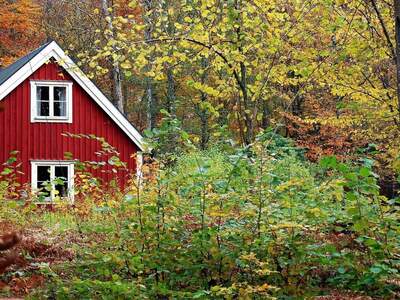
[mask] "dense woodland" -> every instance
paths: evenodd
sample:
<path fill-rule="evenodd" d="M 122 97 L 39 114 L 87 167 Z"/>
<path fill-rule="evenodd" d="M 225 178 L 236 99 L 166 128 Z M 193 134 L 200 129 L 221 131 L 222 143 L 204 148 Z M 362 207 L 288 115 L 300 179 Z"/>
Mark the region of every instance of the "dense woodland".
<path fill-rule="evenodd" d="M 11 153 L 0 176 L 0 230 L 21 232 L 2 237 L 10 253 L 0 256 L 1 286 L 3 295 L 22 295 L 36 299 L 304 299 L 400 299 L 400 229 L 399 225 L 400 123 L 400 1 L 374 0 L 97 0 L 0 0 L 0 62 L 3 68 L 50 39 L 56 40 L 146 137 L 149 150 L 140 184 L 133 178 L 128 189 L 120 190 L 115 185 L 92 180 L 89 167 L 82 161 L 82 172 L 77 175 L 76 202 L 72 208 L 60 200 L 50 211 L 36 207 L 34 194 L 19 200 L 18 185 L 14 179 L 18 176 L 18 152 Z M 117 172 L 125 164 L 115 159 L 109 162 Z"/>

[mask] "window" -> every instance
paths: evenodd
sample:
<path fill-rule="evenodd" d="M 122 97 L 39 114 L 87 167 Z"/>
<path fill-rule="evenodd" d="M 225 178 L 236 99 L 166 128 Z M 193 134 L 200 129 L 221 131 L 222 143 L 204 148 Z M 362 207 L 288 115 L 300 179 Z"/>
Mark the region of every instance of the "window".
<path fill-rule="evenodd" d="M 72 82 L 52 81 L 31 81 L 31 122 L 59 122 L 72 123 Z"/>
<path fill-rule="evenodd" d="M 73 187 L 74 167 L 73 162 L 63 161 L 34 161 L 32 164 L 32 187 L 33 191 L 37 192 L 41 201 L 46 202 L 53 201 L 56 197 L 60 197 L 62 199 L 73 201 Z"/>

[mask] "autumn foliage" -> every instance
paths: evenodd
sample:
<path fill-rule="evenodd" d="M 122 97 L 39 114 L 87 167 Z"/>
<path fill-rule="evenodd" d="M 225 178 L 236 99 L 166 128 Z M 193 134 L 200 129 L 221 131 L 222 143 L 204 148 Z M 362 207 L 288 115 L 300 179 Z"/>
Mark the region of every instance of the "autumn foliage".
<path fill-rule="evenodd" d="M 317 162 L 323 157 L 329 155 L 334 155 L 341 159 L 350 159 L 358 147 L 367 146 L 359 141 L 352 139 L 352 132 L 344 132 L 336 127 L 328 124 L 322 124 L 317 121 L 305 121 L 298 117 L 288 114 L 284 114 L 285 122 L 285 126 L 287 131 L 287 135 L 295 140 L 297 145 L 305 150 L 306 157 L 311 161 Z"/>
<path fill-rule="evenodd" d="M 21 237 L 18 233 L 14 232 L 10 232 L 12 233 L 7 233 L 0 236 L 0 251 L 10 250 L 11 249 L 17 245 L 21 240 Z M 0 274 L 1 274 L 5 271 L 7 267 L 13 264 L 17 261 L 18 256 L 19 255 L 11 250 L 8 254 L 0 256 Z"/>
<path fill-rule="evenodd" d="M 251 148 L 229 147 L 228 143 L 209 151 L 197 151 L 176 124 L 166 123 L 173 128 L 161 128 L 152 138 L 157 155 L 151 164 L 143 167 L 144 175 L 140 183 L 134 178 L 124 190 L 116 188 L 109 194 L 105 186 L 92 178 L 87 169 L 78 171 L 75 189 L 77 201 L 72 205 L 59 200 L 51 204 L 52 210 L 36 205 L 35 195 L 29 195 L 17 204 L 7 199 L 1 199 L 0 217 L 6 217 L 17 227 L 23 227 L 26 237 L 19 246 L 22 254 L 22 262 L 4 275 L 3 281 L 14 294 L 40 298 L 53 297 L 57 299 L 82 298 L 96 298 L 98 294 L 120 299 L 162 298 L 221 299 L 253 299 L 332 297 L 398 297 L 400 292 L 398 258 L 400 254 L 397 200 L 380 195 L 376 177 L 369 159 L 354 163 L 345 163 L 333 156 L 323 156 L 316 164 L 304 159 L 304 149 L 296 147 L 294 141 L 284 137 L 271 129 L 258 135 Z M 171 153 L 167 143 L 173 134 L 180 134 L 176 139 L 175 155 Z M 296 125 L 302 133 L 312 135 L 314 128 L 302 124 Z M 3 238 L 4 244 L 11 245 L 16 239 L 12 234 Z M 12 188 L 0 180 L 0 189 Z M 19 273 L 24 277 L 13 276 Z"/>
<path fill-rule="evenodd" d="M 41 30 L 41 8 L 34 0 L 18 0 L 14 1 L 6 0 L 0 0 L 0 62 L 3 68 L 35 48 L 36 48 L 43 42 L 44 36 Z"/>
<path fill-rule="evenodd" d="M 36 46 L 41 39 L 38 21 L 42 16 L 45 37 L 55 38 L 77 60 L 80 67 L 112 97 L 115 87 L 120 85 L 125 100 L 123 108 L 130 119 L 142 129 L 151 149 L 140 182 L 133 178 L 123 191 L 116 186 L 111 192 L 88 172 L 76 172 L 74 206 L 59 200 L 51 204 L 52 212 L 39 209 L 33 193 L 21 194 L 12 176 L 17 170 L 6 164 L 0 182 L 0 218 L 6 218 L 16 227 L 24 227 L 34 232 L 20 244 L 25 265 L 16 267 L 23 275 L 20 279 L 5 271 L 2 279 L 8 287 L 14 287 L 14 294 L 53 299 L 110 297 L 117 299 L 313 299 L 400 299 L 400 203 L 397 193 L 400 170 L 400 108 L 397 93 L 394 5 L 397 1 L 367 1 L 201 0 L 185 1 L 137 0 L 95 1 L 63 0 L 41 1 L 40 6 L 29 0 L 0 1 L 0 55 L 4 66 Z M 18 235 L 3 236 L 4 245 L 11 245 L 18 241 Z M 119 79 L 112 76 L 116 68 L 120 71 Z M 5 259 L 5 266 L 13 262 L 14 258 Z M 391 186 L 386 193 L 381 186 Z"/>

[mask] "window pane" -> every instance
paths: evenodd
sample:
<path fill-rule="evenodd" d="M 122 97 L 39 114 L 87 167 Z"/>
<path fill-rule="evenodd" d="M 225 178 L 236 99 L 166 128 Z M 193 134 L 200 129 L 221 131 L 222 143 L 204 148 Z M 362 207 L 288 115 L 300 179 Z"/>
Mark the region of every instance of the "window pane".
<path fill-rule="evenodd" d="M 62 197 L 67 197 L 68 195 L 68 167 L 66 166 L 55 166 L 55 174 L 56 180 L 55 189 L 59 192 L 57 196 Z"/>
<path fill-rule="evenodd" d="M 66 101 L 66 87 L 54 87 L 54 100 L 57 101 Z"/>
<path fill-rule="evenodd" d="M 69 178 L 68 177 L 68 167 L 66 166 L 55 166 L 55 176 L 59 178 L 60 177 L 64 178 L 65 179 Z"/>
<path fill-rule="evenodd" d="M 47 101 L 38 101 L 37 104 L 37 112 L 38 116 L 49 116 L 49 102 Z"/>
<path fill-rule="evenodd" d="M 37 169 L 37 188 L 41 190 L 39 194 L 39 196 L 41 199 L 41 201 L 45 201 L 50 195 L 49 190 L 48 192 L 50 181 L 50 167 L 48 166 L 38 166 Z"/>
<path fill-rule="evenodd" d="M 54 104 L 54 116 L 60 116 L 65 117 L 67 116 L 66 111 L 66 102 L 61 102 L 55 101 Z"/>
<path fill-rule="evenodd" d="M 50 166 L 37 166 L 37 178 L 38 182 L 50 181 Z"/>
<path fill-rule="evenodd" d="M 50 100 L 49 97 L 49 87 L 47 86 L 38 86 L 37 89 L 37 100 Z"/>

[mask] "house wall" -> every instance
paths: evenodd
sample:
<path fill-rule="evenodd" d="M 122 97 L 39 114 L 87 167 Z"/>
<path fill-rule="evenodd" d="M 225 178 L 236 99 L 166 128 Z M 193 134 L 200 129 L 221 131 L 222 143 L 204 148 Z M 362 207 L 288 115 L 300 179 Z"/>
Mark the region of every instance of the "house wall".
<path fill-rule="evenodd" d="M 74 158 L 83 161 L 106 161 L 111 156 L 99 156 L 95 154 L 101 149 L 100 143 L 94 140 L 69 137 L 63 136 L 62 133 L 85 134 L 93 134 L 99 137 L 104 137 L 106 141 L 118 150 L 120 159 L 126 162 L 131 175 L 136 173 L 136 155 L 138 148 L 131 140 L 78 84 L 70 77 L 68 73 L 55 63 L 48 63 L 41 67 L 0 102 L 0 164 L 8 159 L 10 152 L 16 150 L 20 152 L 18 158 L 22 163 L 21 168 L 22 174 L 18 176 L 21 183 L 30 183 L 31 177 L 31 160 L 65 160 L 65 152 L 71 152 Z M 31 111 L 30 96 L 30 80 L 60 80 L 73 82 L 73 124 L 63 123 L 31 123 L 30 118 Z M 90 170 L 94 176 L 108 182 L 117 176 L 111 171 L 111 167 L 104 167 L 97 170 Z M 129 174 L 121 171 L 117 175 L 119 181 L 124 185 Z"/>

